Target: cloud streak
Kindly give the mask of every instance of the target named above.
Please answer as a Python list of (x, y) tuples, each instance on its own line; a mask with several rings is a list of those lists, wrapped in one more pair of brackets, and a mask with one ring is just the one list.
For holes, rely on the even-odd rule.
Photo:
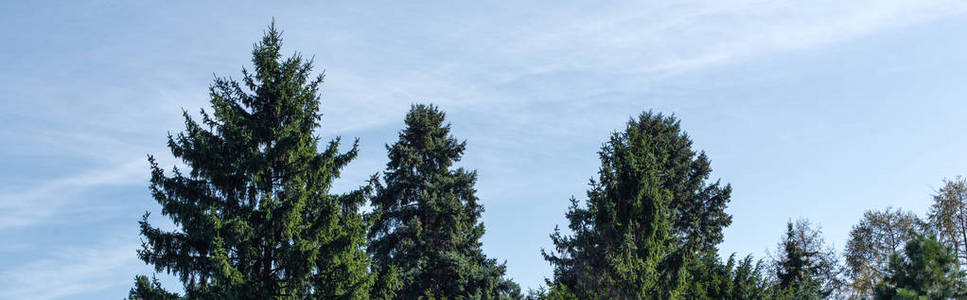
[(130, 285), (133, 279), (132, 266), (137, 266), (139, 262), (134, 251), (136, 244), (109, 243), (93, 247), (70, 247), (59, 249), (48, 256), (0, 272), (1, 283), (0, 298), (9, 299), (51, 299), (92, 292), (120, 285)]
[(964, 13), (967, 9), (967, 3), (959, 1), (781, 1), (740, 0), (736, 1), (647, 2), (621, 7), (611, 7), (596, 11), (577, 10), (523, 29), (507, 53), (541, 61), (535, 70), (571, 70), (575, 69), (616, 71), (624, 73), (681, 72), (717, 64), (783, 51), (816, 48), (886, 30), (917, 24)]
[(0, 230), (12, 229), (46, 222), (57, 213), (59, 209), (73, 201), (79, 200), (77, 194), (84, 191), (112, 186), (143, 184), (147, 175), (147, 167), (144, 159), (139, 159), (102, 169), (90, 171), (75, 175), (43, 182), (22, 190), (0, 193)]

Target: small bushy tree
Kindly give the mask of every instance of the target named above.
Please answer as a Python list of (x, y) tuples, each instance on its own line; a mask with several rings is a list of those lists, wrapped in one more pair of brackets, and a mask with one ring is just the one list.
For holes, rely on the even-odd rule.
[(957, 258), (953, 253), (951, 248), (941, 243), (933, 236), (926, 237), (920, 236), (908, 242), (905, 247), (902, 255), (898, 254), (893, 255), (890, 262), (887, 275), (876, 287), (876, 299), (961, 299), (967, 296), (967, 290), (964, 283), (965, 275), (958, 267)]

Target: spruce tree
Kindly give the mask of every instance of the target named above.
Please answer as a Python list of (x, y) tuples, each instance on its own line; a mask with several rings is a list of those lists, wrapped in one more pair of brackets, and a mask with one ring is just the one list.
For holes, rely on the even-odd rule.
[[(251, 72), (243, 68), (241, 82), (217, 76), (210, 88), (211, 114), (202, 109), (200, 122), (184, 112), (186, 131), (168, 137), (168, 147), (175, 158), (180, 159), (189, 170), (185, 173), (175, 166), (166, 173), (150, 155), (152, 195), (176, 227), (171, 231), (149, 225), (147, 212), (140, 224), (143, 245), (138, 257), (158, 270), (175, 274), (184, 285), (187, 298), (202, 299), (291, 299), (300, 298), (353, 299), (367, 298), (373, 281), (368, 271), (369, 262), (364, 247), (367, 226), (358, 208), (365, 203), (366, 188), (346, 194), (332, 194), (329, 189), (342, 170), (357, 154), (356, 145), (346, 152), (339, 152), (339, 138), (329, 141), (321, 150), (317, 148), (322, 139), (314, 133), (321, 121), (319, 90), (323, 75), (312, 76), (312, 62), (297, 54), (284, 59), (281, 52), (282, 36), (272, 23), (260, 42), (254, 46)], [(170, 295), (159, 290), (160, 286), (140, 278), (132, 296), (144, 292), (156, 295)]]
[(374, 211), (368, 251), (373, 257), (374, 268), (378, 274), (373, 298), (390, 299), (443, 298), (456, 299), (494, 299), (519, 296), (519, 288), (513, 283), (503, 278), (505, 267), (482, 253), (480, 239), (484, 232), (484, 226), (478, 220), (484, 210), (477, 197), (475, 188), (476, 172), (452, 166), (460, 160), (466, 147), (466, 141), (459, 141), (450, 134), (450, 125), (445, 123), (445, 114), (433, 105), (413, 105), (405, 118), (405, 128), (400, 132), (398, 142), (387, 146), (389, 160), (381, 182), (374, 176), (375, 196), (371, 199)]
[(687, 297), (686, 285), (690, 277), (698, 278), (705, 274), (689, 274), (689, 269), (704, 273), (703, 268), (688, 268), (688, 264), (700, 264), (704, 258), (715, 255), (716, 247), (722, 240), (722, 229), (731, 223), (731, 218), (724, 210), (730, 198), (731, 187), (707, 181), (711, 170), (706, 155), (691, 150), (692, 142), (674, 117), (647, 112), (629, 121), (624, 131), (614, 133), (599, 153), (601, 164), (597, 180), (592, 180), (585, 207), (573, 198), (567, 216), (572, 235), (564, 235), (557, 228), (551, 237), (556, 251), (542, 253), (554, 267), (554, 279), (548, 284), (553, 288), (566, 288), (584, 299), (595, 298), (622, 299)]

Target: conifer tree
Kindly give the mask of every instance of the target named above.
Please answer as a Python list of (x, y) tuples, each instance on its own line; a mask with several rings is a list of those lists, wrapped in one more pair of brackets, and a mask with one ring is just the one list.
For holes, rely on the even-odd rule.
[(958, 266), (958, 259), (951, 248), (941, 243), (933, 236), (920, 236), (909, 241), (904, 248), (903, 255), (893, 254), (886, 277), (876, 285), (876, 299), (964, 299), (967, 295), (967, 287), (964, 283), (965, 277), (964, 271), (960, 270)]
[[(321, 121), (319, 90), (323, 75), (312, 76), (312, 62), (296, 54), (284, 59), (281, 52), (282, 36), (273, 23), (252, 52), (253, 71), (244, 70), (241, 82), (217, 76), (210, 88), (212, 114), (202, 109), (200, 122), (184, 112), (186, 131), (167, 138), (171, 153), (189, 168), (186, 173), (175, 167), (166, 173), (151, 156), (151, 194), (177, 229), (170, 231), (149, 225), (147, 212), (140, 224), (143, 245), (138, 257), (159, 271), (175, 274), (184, 285), (187, 299), (292, 299), (299, 298), (366, 299), (373, 281), (368, 271), (368, 259), (364, 247), (367, 226), (358, 210), (365, 200), (366, 188), (338, 195), (328, 191), (340, 172), (358, 153), (355, 145), (347, 152), (339, 152), (339, 138), (328, 142), (319, 152), (320, 137), (314, 134)], [(158, 286), (140, 278), (133, 295), (143, 292), (167, 296)]]
[(756, 262), (751, 255), (738, 260), (733, 253), (724, 263), (716, 256), (706, 255), (699, 261), (688, 264), (688, 277), (682, 299), (767, 299), (772, 296), (771, 282), (767, 278), (763, 271), (765, 267), (761, 260)]
[(140, 275), (135, 277), (135, 287), (130, 290), (129, 295), (129, 299), (134, 300), (174, 300), (179, 298), (178, 294), (166, 291), (161, 285), (160, 281), (155, 278), (149, 280), (147, 276)]
[(691, 149), (692, 142), (674, 117), (647, 112), (629, 121), (624, 131), (614, 133), (599, 153), (601, 164), (597, 180), (592, 180), (585, 208), (574, 197), (567, 215), (572, 235), (564, 235), (557, 228), (551, 237), (556, 249), (551, 252), (543, 251), (544, 256), (554, 267), (554, 277), (548, 286), (567, 289), (583, 299), (600, 298), (616, 299), (671, 298), (684, 296), (689, 277), (698, 277), (702, 274), (689, 274), (688, 264), (700, 263), (705, 255), (713, 255), (722, 239), (722, 229), (731, 223), (731, 218), (724, 210), (730, 198), (731, 187), (707, 181), (711, 171), (707, 157)]
[(476, 172), (452, 166), (460, 160), (466, 147), (466, 141), (460, 142), (450, 134), (450, 125), (445, 123), (445, 114), (433, 105), (413, 105), (405, 118), (405, 128), (400, 132), (398, 142), (387, 146), (389, 161), (381, 182), (374, 176), (375, 196), (371, 199), (374, 212), (368, 252), (372, 255), (378, 282), (373, 292), (374, 298), (387, 299), (445, 298), (454, 299), (495, 299), (520, 296), (517, 285), (503, 278), (506, 266), (484, 256), (480, 240), (485, 228), (478, 220), (483, 210), (475, 193)]
[(821, 230), (813, 226), (808, 220), (801, 219), (794, 222), (788, 222), (786, 231), (778, 246), (777, 256), (774, 260), (773, 267), (780, 295), (778, 298), (809, 299), (827, 299), (840, 291), (838, 259), (833, 249), (825, 244)]

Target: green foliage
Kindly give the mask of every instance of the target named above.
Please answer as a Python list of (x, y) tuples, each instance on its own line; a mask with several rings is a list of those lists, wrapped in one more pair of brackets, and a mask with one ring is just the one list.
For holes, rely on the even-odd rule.
[[(321, 139), (312, 132), (320, 126), (319, 87), (323, 80), (322, 75), (312, 76), (312, 63), (297, 55), (283, 59), (281, 52), (281, 35), (272, 24), (253, 52), (254, 71), (243, 70), (242, 82), (217, 77), (210, 89), (212, 114), (202, 110), (200, 123), (184, 112), (186, 130), (167, 139), (172, 154), (191, 169), (185, 174), (175, 166), (167, 176), (151, 156), (151, 194), (178, 229), (168, 231), (149, 225), (147, 213), (140, 223), (143, 245), (138, 257), (158, 270), (173, 273), (183, 282), (188, 298), (215, 299), (284, 299), (304, 298), (367, 299), (372, 281), (368, 271), (369, 261), (364, 249), (367, 225), (359, 211), (368, 190), (362, 189), (343, 195), (332, 195), (328, 190), (341, 171), (357, 154), (356, 146), (344, 153), (338, 152), (339, 140), (330, 141), (320, 153), (317, 147)], [(158, 284), (147, 285), (139, 278), (136, 291), (158, 291)]]
[(967, 290), (964, 285), (965, 273), (958, 268), (957, 259), (949, 247), (945, 246), (932, 236), (928, 237), (920, 236), (908, 242), (905, 246), (903, 256), (897, 254), (892, 256), (887, 275), (876, 287), (876, 299), (950, 299), (967, 297)]
[(135, 287), (130, 290), (128, 298), (132, 300), (172, 300), (179, 299), (179, 294), (168, 292), (164, 290), (157, 278), (153, 278), (150, 280), (145, 276), (135, 276)]
[(460, 142), (450, 135), (450, 125), (445, 123), (445, 114), (434, 106), (414, 105), (405, 118), (406, 128), (399, 134), (399, 141), (387, 147), (390, 161), (380, 183), (377, 178), (372, 179), (376, 192), (372, 200), (374, 212), (368, 252), (372, 255), (375, 269), (378, 274), (377, 285), (373, 292), (374, 298), (387, 299), (409, 299), (443, 297), (454, 299), (495, 299), (519, 296), (519, 289), (515, 283), (503, 278), (506, 266), (488, 258), (482, 253), (480, 239), (484, 232), (483, 224), (477, 221), (484, 210), (475, 194), (476, 172), (452, 167), (453, 163), (461, 159), (467, 142)]
[(582, 299), (601, 298), (670, 298), (682, 296), (686, 289), (689, 265), (706, 253), (712, 253), (722, 238), (721, 230), (731, 222), (731, 217), (723, 211), (729, 200), (731, 187), (707, 183), (710, 171), (708, 159), (703, 153), (696, 154), (691, 148), (692, 142), (681, 130), (679, 123), (674, 117), (648, 112), (629, 122), (624, 132), (614, 133), (599, 153), (601, 164), (597, 181), (592, 179), (586, 207), (581, 207), (576, 199), (571, 198), (572, 204), (567, 214), (572, 235), (564, 235), (557, 228), (551, 237), (556, 251), (542, 253), (554, 267), (554, 278), (551, 284), (559, 289), (566, 288)]
[(735, 264), (734, 255), (728, 259), (727, 269), (731, 275), (731, 282), (724, 291), (723, 295), (714, 297), (718, 299), (765, 299), (769, 296), (770, 282), (764, 276), (765, 265), (760, 261), (753, 262), (752, 256), (747, 256)]
[(778, 257), (773, 261), (777, 287), (780, 291), (780, 298), (809, 299), (822, 299), (830, 297), (839, 291), (841, 283), (839, 279), (838, 257), (832, 248), (826, 246), (820, 229), (813, 227), (807, 220), (801, 219), (794, 222), (788, 222), (786, 232), (778, 246)]
[(531, 290), (528, 296), (524, 299), (531, 300), (577, 300), (581, 298), (579, 298), (565, 286), (560, 284), (551, 284), (549, 288), (542, 287), (537, 290)]
[(901, 251), (906, 243), (924, 231), (926, 224), (911, 212), (888, 208), (881, 211), (870, 210), (866, 212), (860, 222), (852, 228), (844, 253), (846, 271), (852, 296), (859, 298), (869, 298), (873, 296), (874, 288), (885, 275), (892, 255)]
[(754, 261), (751, 255), (737, 261), (733, 253), (724, 264), (715, 255), (708, 255), (699, 263), (689, 264), (689, 272), (690, 276), (687, 282), (688, 286), (683, 298), (694, 299), (764, 299), (770, 297), (770, 283), (765, 277), (763, 272), (765, 268), (761, 261)]

